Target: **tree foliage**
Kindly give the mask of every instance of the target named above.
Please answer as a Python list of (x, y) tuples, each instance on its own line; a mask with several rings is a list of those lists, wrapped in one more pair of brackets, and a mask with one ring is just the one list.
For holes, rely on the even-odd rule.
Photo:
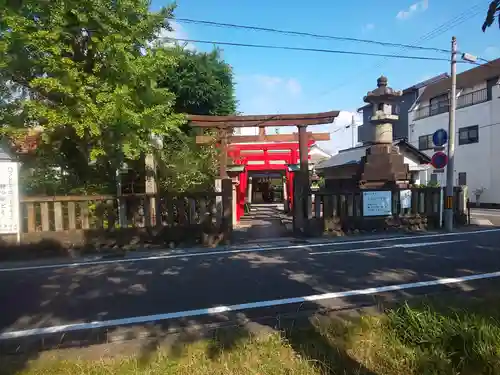
[(113, 191), (115, 170), (125, 160), (138, 160), (145, 154), (151, 152), (151, 134), (164, 140), (165, 147), (158, 155), (167, 178), (163, 179), (164, 188), (183, 190), (196, 186), (207, 185), (213, 176), (214, 149), (210, 147), (199, 148), (194, 143), (186, 125), (184, 113), (209, 114), (233, 114), (236, 106), (231, 68), (220, 59), (219, 52), (202, 53), (159, 44), (157, 36), (163, 29), (171, 30), (167, 20), (172, 17), (174, 5), (155, 12), (149, 10), (149, 0), (0, 0), (0, 116), (1, 132), (13, 137), (32, 127), (43, 127), (43, 142), (36, 152), (36, 158), (23, 160), (39, 180), (30, 185), (33, 191), (58, 193), (65, 184), (70, 192), (83, 186), (99, 184), (98, 191)]
[(500, 16), (499, 18), (500, 10), (500, 0), (494, 0), (490, 3), (485, 20), (482, 26), (482, 31), (485, 32), (488, 27), (492, 26), (495, 21), (495, 17), (496, 18), (500, 29)]
[(44, 128), (44, 139), (49, 143), (62, 143), (69, 139), (73, 141), (69, 151), (79, 151), (84, 163), (103, 157), (115, 165), (123, 158), (137, 159), (150, 146), (150, 134), (166, 135), (177, 130), (184, 121), (182, 116), (173, 112), (174, 94), (156, 83), (166, 68), (175, 64), (175, 56), (162, 49), (153, 49), (148, 46), (162, 28), (169, 27), (166, 19), (172, 15), (173, 7), (164, 8), (157, 12), (151, 12), (147, 0), (91, 0), (83, 2), (78, 0), (28, 0), (4, 2), (0, 8), (0, 76), (4, 96), (8, 94), (5, 89), (8, 85), (26, 90), (27, 95), (11, 95), (2, 112), (2, 122), (8, 126), (3, 129), (12, 132), (28, 126), (39, 125)]
[(174, 48), (173, 52), (177, 58), (177, 64), (168, 67), (166, 72), (159, 83), (161, 87), (165, 87), (176, 95), (174, 107), (176, 112), (203, 115), (227, 115), (235, 113), (237, 103), (235, 99), (232, 68), (221, 59), (219, 51), (215, 50), (209, 53), (198, 52), (182, 48)]
[[(170, 50), (177, 58), (177, 65), (168, 67), (159, 84), (161, 87), (165, 87), (176, 95), (174, 107), (175, 112), (182, 113), (205, 115), (227, 115), (235, 113), (237, 104), (235, 97), (233, 75), (231, 67), (221, 59), (219, 51), (215, 50), (209, 53), (199, 52), (177, 47)], [(213, 181), (216, 175), (217, 153), (213, 145), (196, 145), (192, 136), (194, 132), (187, 127), (183, 127), (184, 132), (171, 135), (164, 140), (167, 145), (159, 155), (161, 184), (164, 189), (177, 191), (193, 189), (200, 190), (213, 187)]]

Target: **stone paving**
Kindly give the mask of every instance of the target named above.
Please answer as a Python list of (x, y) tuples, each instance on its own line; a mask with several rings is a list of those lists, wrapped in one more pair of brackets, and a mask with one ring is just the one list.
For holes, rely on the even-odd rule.
[(257, 240), (277, 240), (284, 237), (288, 237), (290, 234), (282, 223), (283, 210), (282, 205), (272, 204), (274, 205), (253, 205), (250, 213), (247, 214), (242, 217), (239, 224), (233, 229), (233, 236), (234, 242), (247, 242)]

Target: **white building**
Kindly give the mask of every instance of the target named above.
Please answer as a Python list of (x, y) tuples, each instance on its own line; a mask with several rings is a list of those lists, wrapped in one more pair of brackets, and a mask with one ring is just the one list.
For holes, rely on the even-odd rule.
[[(470, 202), (475, 202), (477, 192), (483, 191), (480, 197), (481, 203), (488, 204), (500, 204), (500, 88), (499, 84), (500, 68), (500, 58), (490, 63), (466, 71), (457, 75), (457, 99), (456, 122), (454, 178), (455, 185), (468, 185)], [(449, 112), (449, 90), (451, 86), (451, 79), (446, 79), (427, 86), (415, 103), (409, 111), (409, 142), (430, 156), (434, 154), (434, 146), (432, 140), (433, 133), (440, 128), (448, 130)], [(427, 182), (437, 182), (442, 186), (446, 185), (446, 173), (436, 173), (431, 168)]]

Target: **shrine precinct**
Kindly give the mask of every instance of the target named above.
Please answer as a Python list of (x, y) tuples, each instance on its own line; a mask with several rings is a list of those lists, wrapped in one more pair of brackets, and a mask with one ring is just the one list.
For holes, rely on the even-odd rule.
[[(309, 174), (309, 155), (310, 147), (318, 141), (330, 141), (330, 133), (314, 133), (306, 131), (308, 126), (332, 123), (340, 111), (330, 111), (321, 113), (274, 115), (211, 116), (199, 115), (189, 115), (190, 126), (195, 128), (216, 130), (215, 135), (197, 135), (196, 140), (197, 144), (217, 144), (220, 152), (219, 161), (219, 176), (221, 180), (231, 178), (233, 182), (234, 190), (233, 196), (235, 203), (234, 218), (237, 223), (244, 213), (245, 203), (252, 201), (252, 176), (258, 174), (272, 176), (281, 175), (284, 179), (283, 199), (286, 207), (293, 210), (300, 217), (305, 217), (307, 199), (310, 187)], [(265, 127), (284, 127), (295, 126), (299, 129), (297, 133), (267, 135)], [(238, 135), (233, 135), (234, 128), (259, 128), (259, 134), (254, 136)]]

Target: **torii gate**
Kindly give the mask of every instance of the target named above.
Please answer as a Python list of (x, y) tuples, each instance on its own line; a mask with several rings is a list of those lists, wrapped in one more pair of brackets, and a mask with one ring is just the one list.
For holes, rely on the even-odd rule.
[[(218, 133), (216, 137), (201, 135), (196, 137), (196, 143), (203, 144), (217, 141), (220, 145), (219, 175), (221, 179), (227, 179), (228, 149), (228, 144), (255, 142), (299, 142), (299, 160), (300, 170), (295, 177), (294, 218), (294, 227), (301, 233), (306, 233), (307, 213), (306, 204), (308, 200), (309, 190), (309, 168), (308, 163), (309, 141), (322, 140), (329, 140), (329, 133), (321, 133), (315, 134), (307, 132), (307, 126), (333, 123), (340, 111), (305, 114), (227, 116), (193, 115), (188, 115), (191, 127), (217, 129)], [(299, 134), (265, 135), (265, 127), (283, 127), (286, 126), (297, 126)], [(259, 127), (259, 136), (232, 136), (233, 128)]]

